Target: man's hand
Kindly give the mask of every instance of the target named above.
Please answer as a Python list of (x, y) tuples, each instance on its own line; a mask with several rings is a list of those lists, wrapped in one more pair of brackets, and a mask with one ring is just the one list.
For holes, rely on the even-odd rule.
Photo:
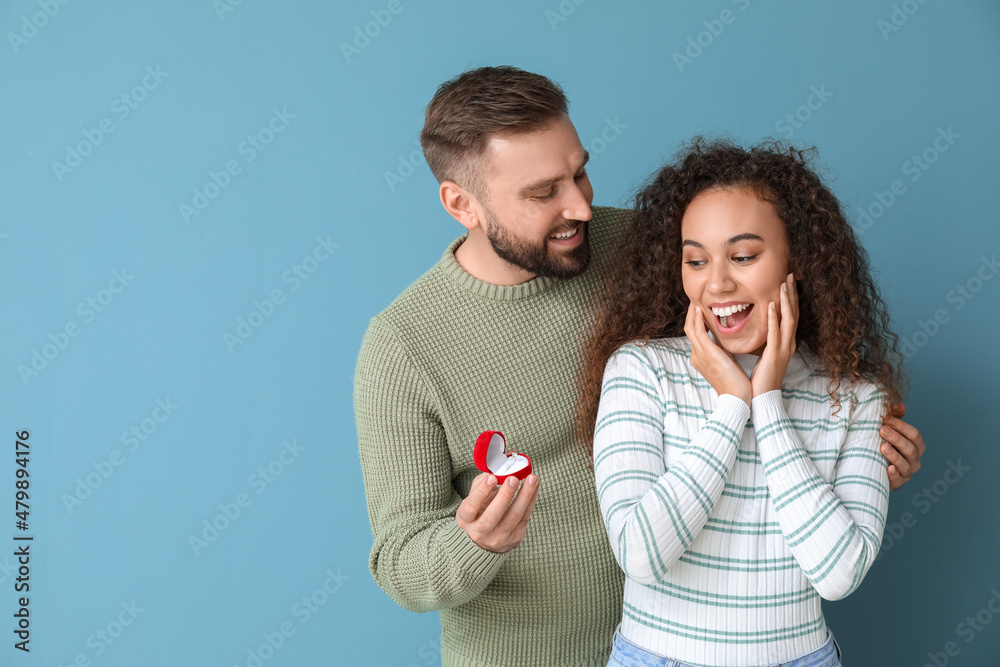
[(456, 522), (479, 547), (498, 553), (504, 553), (516, 547), (525, 539), (527, 527), (537, 496), (539, 485), (538, 477), (532, 474), (527, 477), (517, 493), (519, 481), (513, 476), (508, 477), (503, 485), (497, 486), (497, 478), (489, 473), (478, 476), (473, 482), (469, 496), (462, 502), (456, 513)]
[(881, 446), (882, 453), (889, 460), (888, 473), (891, 490), (896, 490), (908, 481), (912, 475), (920, 469), (920, 459), (926, 448), (923, 438), (918, 429), (904, 422), (899, 418), (905, 415), (905, 406), (898, 404), (892, 407), (894, 416), (887, 416), (884, 420), (884, 425), (880, 430), (880, 434), (884, 440)]

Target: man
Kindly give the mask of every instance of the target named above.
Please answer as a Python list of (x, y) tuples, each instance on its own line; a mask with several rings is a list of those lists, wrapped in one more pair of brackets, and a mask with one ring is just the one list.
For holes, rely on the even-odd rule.
[[(619, 210), (591, 207), (593, 193), (585, 168), (588, 157), (567, 114), (567, 102), (560, 88), (544, 77), (510, 67), (474, 69), (442, 85), (427, 109), (421, 141), (428, 164), (438, 180), (442, 205), (469, 233), (453, 242), (441, 259), (370, 323), (357, 364), (355, 402), (362, 467), (374, 540), (369, 566), (376, 581), (397, 603), (413, 611), (441, 610), (443, 665), (605, 665), (620, 615), (624, 580), (607, 543), (586, 450), (575, 431), (576, 380), (591, 301), (614, 238)], [(493, 475), (479, 474), (473, 462), (473, 443), (483, 430), (502, 430), (511, 448), (529, 454), (535, 471), (519, 487), (512, 476), (499, 488)], [(896, 488), (918, 467), (924, 444), (918, 430), (895, 419), (885, 433), (890, 480)]]

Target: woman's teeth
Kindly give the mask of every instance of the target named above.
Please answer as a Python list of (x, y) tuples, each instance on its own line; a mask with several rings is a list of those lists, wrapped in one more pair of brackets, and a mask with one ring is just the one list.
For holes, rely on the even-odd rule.
[(719, 308), (713, 307), (712, 312), (719, 318), (720, 324), (723, 328), (728, 328), (728, 317), (738, 312), (740, 312), (750, 307), (750, 303), (741, 304)]
[(745, 303), (744, 304), (729, 306), (721, 308), (712, 308), (713, 313), (719, 317), (728, 316), (746, 309), (752, 304)]

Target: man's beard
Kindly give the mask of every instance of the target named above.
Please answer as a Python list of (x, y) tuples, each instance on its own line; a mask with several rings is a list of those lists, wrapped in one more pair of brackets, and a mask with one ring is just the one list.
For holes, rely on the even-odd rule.
[(496, 254), (507, 262), (539, 277), (571, 278), (582, 274), (587, 268), (591, 257), (588, 234), (588, 224), (584, 222), (577, 222), (578, 234), (584, 235), (580, 243), (570, 251), (554, 256), (549, 255), (547, 239), (539, 246), (534, 246), (520, 238), (514, 236), (488, 207), (484, 207), (488, 220), (487, 237)]

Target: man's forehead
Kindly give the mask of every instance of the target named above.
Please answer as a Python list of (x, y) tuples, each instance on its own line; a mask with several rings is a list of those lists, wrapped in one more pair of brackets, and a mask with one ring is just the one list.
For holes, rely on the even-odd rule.
[(553, 120), (547, 124), (536, 129), (526, 132), (506, 132), (496, 133), (490, 136), (486, 145), (486, 152), (496, 154), (515, 151), (550, 150), (555, 145), (564, 145), (568, 150), (577, 149), (583, 152), (575, 127), (566, 116)]
[(557, 178), (568, 168), (575, 172), (589, 160), (589, 155), (581, 144), (572, 124), (566, 118), (560, 128), (552, 124), (542, 130), (524, 133), (507, 133), (491, 137), (481, 157), (485, 173), (510, 178), (519, 182), (535, 181), (540, 178)]

